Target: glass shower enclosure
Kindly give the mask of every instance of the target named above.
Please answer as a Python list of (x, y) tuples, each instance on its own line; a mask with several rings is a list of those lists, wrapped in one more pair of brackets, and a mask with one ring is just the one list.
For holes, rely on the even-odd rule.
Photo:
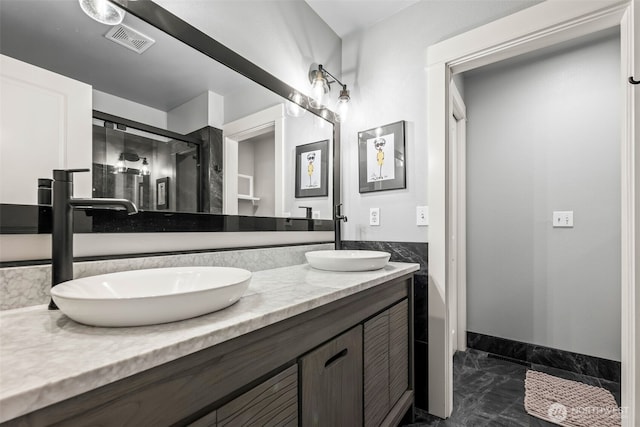
[(168, 131), (108, 115), (94, 111), (93, 126), (93, 197), (125, 198), (131, 200), (142, 210), (163, 210), (179, 212), (202, 212), (202, 205), (200, 171), (201, 148), (200, 144), (193, 142), (193, 138), (181, 136)]

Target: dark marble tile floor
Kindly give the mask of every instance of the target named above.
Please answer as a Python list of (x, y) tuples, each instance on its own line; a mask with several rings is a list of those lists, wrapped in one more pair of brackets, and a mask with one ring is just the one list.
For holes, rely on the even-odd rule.
[[(484, 352), (470, 349), (465, 352), (458, 352), (454, 358), (454, 399), (452, 416), (446, 421), (418, 410), (416, 420), (413, 424), (406, 424), (406, 427), (429, 427), (433, 426), (478, 427), (486, 426), (497, 427), (546, 427), (555, 425), (527, 414), (524, 408), (524, 381), (528, 365), (495, 358)], [(556, 376), (606, 388), (611, 391), (620, 406), (620, 383), (533, 364), (532, 369), (539, 370)]]

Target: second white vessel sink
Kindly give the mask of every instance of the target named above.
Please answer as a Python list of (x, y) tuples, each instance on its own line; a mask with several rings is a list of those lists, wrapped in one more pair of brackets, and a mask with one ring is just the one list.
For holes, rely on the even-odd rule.
[(360, 271), (377, 270), (383, 268), (388, 263), (390, 256), (389, 252), (359, 250), (325, 250), (321, 251), (314, 251), (305, 253), (306, 259), (311, 266), (317, 269), (333, 271)]
[(248, 287), (252, 273), (243, 269), (224, 267), (175, 267), (119, 272), (77, 279), (61, 283), (50, 290), (52, 298), (62, 312), (77, 322), (94, 326), (119, 327), (158, 324), (191, 318), (226, 308), (240, 299)]

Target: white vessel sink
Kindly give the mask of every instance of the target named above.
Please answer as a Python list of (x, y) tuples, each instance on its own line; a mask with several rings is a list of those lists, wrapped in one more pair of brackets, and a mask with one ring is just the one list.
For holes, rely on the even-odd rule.
[(226, 308), (240, 299), (248, 287), (252, 274), (247, 270), (224, 267), (176, 267), (129, 271), (87, 277), (64, 282), (51, 289), (51, 296), (61, 311), (73, 320), (87, 325), (113, 327), (138, 326), (170, 322), (198, 316)]
[(305, 253), (306, 259), (311, 266), (317, 269), (335, 271), (364, 271), (381, 269), (388, 263), (390, 256), (388, 252), (359, 250), (324, 250), (322, 251), (314, 251)]

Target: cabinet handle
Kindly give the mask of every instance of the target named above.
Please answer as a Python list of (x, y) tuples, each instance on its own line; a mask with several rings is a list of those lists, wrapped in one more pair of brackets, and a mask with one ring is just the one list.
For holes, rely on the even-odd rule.
[(341, 351), (327, 360), (325, 364), (325, 368), (327, 368), (338, 361), (340, 359), (348, 355), (348, 348), (347, 350), (346, 348)]

